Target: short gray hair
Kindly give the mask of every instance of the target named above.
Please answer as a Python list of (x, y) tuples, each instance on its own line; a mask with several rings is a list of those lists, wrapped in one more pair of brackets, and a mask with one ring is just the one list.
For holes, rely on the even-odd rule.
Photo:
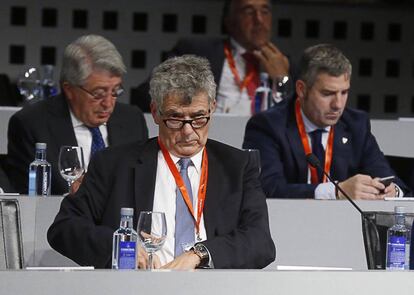
[(322, 73), (325, 73), (331, 76), (338, 77), (344, 74), (351, 78), (352, 70), (352, 65), (346, 56), (336, 47), (330, 44), (320, 44), (306, 48), (300, 60), (299, 79), (305, 82), (308, 87), (312, 87), (315, 82), (318, 75)]
[(121, 76), (126, 73), (126, 68), (121, 56), (117, 49), (110, 41), (99, 35), (86, 35), (79, 38), (67, 46), (64, 51), (60, 77), (60, 83), (67, 82), (73, 85), (83, 85), (90, 74), (95, 70), (105, 70), (117, 76)]
[(159, 65), (153, 70), (150, 82), (150, 93), (152, 101), (156, 103), (159, 109), (163, 104), (164, 99), (169, 95), (177, 95), (187, 104), (191, 104), (193, 97), (200, 93), (206, 93), (208, 97), (208, 102), (210, 103), (215, 99), (216, 93), (216, 84), (207, 59), (192, 55), (182, 55), (184, 56), (175, 57), (168, 59)]

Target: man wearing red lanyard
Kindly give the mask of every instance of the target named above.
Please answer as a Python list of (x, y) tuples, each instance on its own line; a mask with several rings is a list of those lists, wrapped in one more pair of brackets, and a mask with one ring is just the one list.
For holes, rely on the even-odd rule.
[[(96, 153), (77, 193), (63, 200), (60, 211), (48, 232), (48, 239), (53, 248), (80, 264), (102, 268), (110, 266), (113, 231), (118, 227), (120, 207), (131, 207), (135, 209), (134, 224), (140, 211), (160, 211), (165, 213), (167, 225), (167, 239), (162, 249), (155, 254), (154, 268), (191, 269), (198, 267), (231, 268), (263, 268), (275, 259), (275, 248), (270, 234), (266, 201), (258, 176), (258, 170), (247, 153), (208, 138), (208, 130), (216, 104), (215, 99), (216, 86), (207, 59), (191, 56), (181, 56), (166, 61), (154, 69), (150, 83), (152, 100), (151, 109), (155, 123), (159, 125), (159, 136), (144, 143), (136, 143)], [(148, 262), (146, 253), (140, 248), (137, 266), (144, 268)]]
[(409, 191), (405, 184), (397, 177), (393, 183), (386, 186), (380, 182), (379, 178), (395, 175), (395, 172), (391, 169), (371, 132), (369, 118), (364, 112), (346, 107), (350, 85), (352, 65), (340, 50), (329, 44), (320, 44), (306, 49), (301, 59), (298, 80), (296, 84), (297, 100), (285, 106), (256, 115), (247, 123), (243, 147), (260, 149), (262, 160), (261, 182), (268, 198), (298, 198), (339, 199), (343, 197), (321, 172), (309, 166), (305, 157), (311, 152), (318, 157), (325, 172), (329, 174), (350, 197), (356, 199), (384, 199), (384, 197), (401, 197)]
[[(227, 0), (224, 5), (223, 14), (223, 22), (229, 38), (187, 38), (179, 40), (168, 56), (179, 56), (185, 54), (193, 54), (204, 57), (210, 61), (216, 84), (218, 84), (216, 112), (243, 115), (251, 115), (254, 104), (254, 93), (259, 84), (259, 71), (266, 72), (270, 78), (292, 75), (289, 60), (271, 40), (272, 26), (272, 7), (269, 0)], [(137, 96), (131, 100), (131, 104), (137, 104), (146, 112), (149, 105), (148, 82), (138, 86)]]

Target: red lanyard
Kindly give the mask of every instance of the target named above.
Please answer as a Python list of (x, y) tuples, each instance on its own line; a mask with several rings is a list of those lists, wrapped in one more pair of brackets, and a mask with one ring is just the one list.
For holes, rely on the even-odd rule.
[(177, 186), (180, 190), (182, 194), (184, 200), (194, 220), (196, 229), (197, 237), (200, 241), (200, 224), (206, 196), (206, 192), (208, 175), (208, 159), (206, 151), (206, 148), (204, 148), (202, 160), (201, 174), (199, 187), (198, 191), (197, 214), (196, 218), (194, 214), (193, 206), (188, 193), (184, 182), (180, 174), (169, 153), (158, 136), (158, 143), (169, 168), (175, 180)]
[(231, 50), (229, 42), (225, 42), (224, 47), (224, 52), (231, 71), (234, 77), (234, 79), (240, 90), (240, 92), (245, 88), (246, 88), (250, 81), (254, 78), (255, 74), (254, 72), (246, 73), (244, 80), (242, 82), (236, 67), (235, 63)]
[[(300, 103), (298, 98), (295, 104), (295, 109), (296, 121), (304, 150), (306, 155), (312, 153), (305, 128), (300, 108)], [(331, 126), (328, 139), (327, 146), (326, 145), (324, 172), (329, 173), (332, 161), (333, 146), (334, 136), (334, 126)], [(311, 183), (316, 184), (318, 183), (318, 174), (316, 169), (310, 165), (309, 166), (311, 173)], [(323, 175), (323, 182), (327, 181), (326, 175)]]

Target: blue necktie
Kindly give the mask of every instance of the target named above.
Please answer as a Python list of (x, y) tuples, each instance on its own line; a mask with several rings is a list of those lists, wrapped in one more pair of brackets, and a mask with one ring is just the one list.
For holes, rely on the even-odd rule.
[[(323, 146), (322, 143), (322, 133), (326, 131), (323, 129), (317, 129), (309, 133), (312, 143), (312, 152), (319, 160), (321, 164), (321, 167), (324, 168), (325, 155), (325, 151)], [(318, 173), (318, 179), (321, 184), (323, 177), (323, 173), (319, 170), (321, 169), (317, 169)]]
[[(177, 257), (183, 253), (186, 247), (194, 245), (194, 222), (192, 214), (185, 203), (181, 191), (177, 188), (176, 204), (175, 227), (175, 247), (174, 256)], [(188, 166), (192, 164), (191, 159), (187, 158), (183, 158), (178, 161), (180, 168), (180, 174), (183, 180), (192, 203), (193, 200), (192, 190), (190, 180), (188, 176)]]
[(102, 135), (99, 129), (99, 127), (88, 127), (92, 135), (91, 155), (91, 159), (96, 152), (101, 150), (105, 148), (105, 144), (103, 140)]

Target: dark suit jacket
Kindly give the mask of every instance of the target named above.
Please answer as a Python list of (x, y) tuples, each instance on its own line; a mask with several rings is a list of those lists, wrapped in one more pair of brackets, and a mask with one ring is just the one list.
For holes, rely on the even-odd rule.
[[(247, 122), (243, 146), (245, 148), (256, 148), (260, 150), (262, 166), (261, 182), (268, 198), (314, 198), (315, 185), (307, 183), (308, 164), (296, 123), (294, 111), (294, 100), (289, 104), (268, 110), (253, 117)], [(347, 108), (334, 128), (334, 136), (333, 157), (330, 174), (335, 180), (342, 181), (359, 173), (366, 174), (372, 177), (384, 177), (396, 174), (390, 167), (371, 132), (369, 119), (365, 112)], [(397, 178), (396, 183), (407, 193), (408, 189), (402, 181)]]
[[(58, 162), (59, 150), (62, 145), (78, 145), (73, 128), (70, 116), (68, 104), (63, 96), (58, 96), (30, 105), (26, 106), (10, 118), (8, 129), (8, 157), (7, 162), (9, 167), (9, 175), (13, 185), (20, 193), (27, 194), (28, 178), (28, 168), (30, 163), (34, 160), (35, 154), (35, 142), (43, 142), (47, 143), (47, 160), (52, 164), (52, 180), (51, 193), (57, 195), (68, 192), (67, 182), (61, 176), (58, 170)], [(138, 108), (117, 102), (113, 112), (107, 123), (109, 144), (111, 146), (138, 140), (146, 140), (148, 137), (148, 133), (145, 119), (142, 113)]]
[[(53, 248), (81, 265), (93, 265), (98, 268), (109, 267), (111, 262), (112, 234), (119, 227), (120, 207), (134, 207), (134, 227), (136, 227), (139, 211), (152, 210), (156, 177), (158, 145), (156, 139), (152, 139), (143, 144), (130, 144), (105, 150), (96, 154), (80, 188), (74, 196), (66, 197), (62, 202), (60, 210), (48, 232), (48, 241)], [(263, 268), (275, 259), (275, 249), (270, 234), (266, 201), (258, 179), (258, 171), (249, 160), (249, 156), (244, 152), (209, 139), (206, 146), (209, 163), (208, 181), (204, 211), (204, 218), (208, 240), (204, 242), (209, 250), (216, 268)]]

